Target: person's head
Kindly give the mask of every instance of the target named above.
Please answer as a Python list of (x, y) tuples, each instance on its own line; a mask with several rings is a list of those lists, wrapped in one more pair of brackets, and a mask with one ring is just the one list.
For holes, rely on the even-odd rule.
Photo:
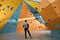
[(27, 20), (24, 21), (27, 22)]

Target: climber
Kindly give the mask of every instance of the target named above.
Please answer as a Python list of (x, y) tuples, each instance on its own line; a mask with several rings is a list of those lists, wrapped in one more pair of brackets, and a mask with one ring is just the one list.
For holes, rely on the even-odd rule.
[(32, 38), (29, 30), (29, 25), (26, 19), (25, 22), (23, 25), (23, 26), (25, 33), (25, 37), (27, 40), (27, 31), (29, 35), (31, 39)]

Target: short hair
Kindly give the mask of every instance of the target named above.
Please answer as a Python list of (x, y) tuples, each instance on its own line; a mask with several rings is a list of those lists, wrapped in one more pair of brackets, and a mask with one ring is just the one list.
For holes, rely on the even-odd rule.
[(27, 20), (24, 21), (27, 22)]

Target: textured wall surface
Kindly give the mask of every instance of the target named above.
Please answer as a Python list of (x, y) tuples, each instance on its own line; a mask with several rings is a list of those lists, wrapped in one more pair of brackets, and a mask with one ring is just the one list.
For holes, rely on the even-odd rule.
[[(22, 26), (24, 22), (24, 20), (28, 20), (29, 26), (30, 26), (29, 30), (31, 31), (38, 30), (47, 30), (46, 26), (41, 23), (45, 23), (42, 17), (39, 13), (39, 11), (38, 13), (36, 9), (35, 11), (35, 6), (36, 8), (39, 3), (40, 2), (33, 2), (26, 0), (0, 0), (0, 33), (4, 33), (17, 32), (23, 32), (23, 26)], [(33, 7), (32, 8), (32, 6), (33, 6)]]
[[(60, 38), (60, 30), (59, 32), (60, 28), (60, 0), (39, 0), (41, 1), (37, 0), (31, 0), (33, 1), (29, 0), (0, 0), (0, 34), (3, 33), (17, 32), (23, 32), (24, 30), (22, 24), (23, 26), (24, 20), (27, 20), (29, 24), (29, 29), (30, 31), (41, 30), (49, 30), (50, 28), (51, 32), (51, 33), (53, 37), (58, 39), (59, 40)], [(45, 24), (45, 25), (44, 26), (44, 24)]]

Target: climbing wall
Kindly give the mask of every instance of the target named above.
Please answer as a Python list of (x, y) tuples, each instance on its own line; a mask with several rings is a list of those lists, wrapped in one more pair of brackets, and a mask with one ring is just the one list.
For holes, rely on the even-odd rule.
[[(60, 8), (59, 10), (60, 6), (60, 2), (59, 4), (60, 1), (58, 0), (42, 0), (41, 3), (38, 4), (38, 6), (36, 6), (36, 8), (39, 13), (42, 17), (45, 22), (46, 26), (51, 30), (60, 30), (60, 22), (59, 24), (60, 20), (59, 22), (60, 18)], [(33, 6), (32, 5), (32, 7), (33, 7)]]
[[(35, 31), (35, 30), (49, 30), (50, 29), (51, 30), (51, 33), (54, 38), (57, 38), (59, 40), (60, 39), (60, 0), (0, 0), (0, 33), (9, 33), (9, 32), (23, 32), (25, 30), (23, 29), (23, 23), (24, 23), (24, 20), (27, 20), (29, 24), (29, 29), (30, 31)], [(44, 25), (44, 24), (46, 24)], [(45, 26), (45, 25), (47, 25)], [(47, 27), (49, 27), (47, 28)]]
[(30, 31), (39, 30), (47, 30), (46, 26), (41, 23), (36, 19), (34, 15), (30, 10), (25, 1), (24, 3), (23, 1), (22, 5), (22, 9), (20, 13), (20, 17), (18, 18), (20, 18), (17, 29), (16, 31), (19, 32), (23, 32), (24, 30), (23, 25), (25, 20), (27, 20), (29, 24), (29, 29)]
[[(15, 32), (16, 31), (16, 32), (23, 32), (23, 28), (22, 26), (24, 22), (24, 20), (27, 20), (29, 24), (30, 28), (29, 30), (34, 31), (34, 30), (47, 30), (47, 27), (48, 27), (50, 30), (59, 30), (60, 28), (59, 26), (60, 26), (60, 23), (59, 23), (60, 22), (60, 9), (59, 9), (60, 7), (59, 7), (60, 6), (60, 3), (59, 3), (60, 1), (59, 0), (41, 0), (39, 1), (39, 0), (36, 1), (36, 0), (9, 0), (7, 1), (7, 0), (0, 0), (2, 2), (0, 3), (0, 31), (1, 33), (5, 33), (5, 32)], [(44, 25), (44, 24), (46, 24)], [(45, 26), (45, 25), (47, 25)], [(46, 26), (48, 26), (46, 27)], [(43, 24), (42, 23), (43, 23)]]
[[(22, 26), (24, 22), (24, 20), (27, 20), (29, 24), (30, 29), (29, 27), (30, 32), (31, 31), (38, 30), (47, 30), (48, 28), (43, 24), (41, 23), (45, 23), (42, 17), (37, 10), (34, 10), (38, 8), (34, 8), (38, 6), (36, 5), (39, 5), (39, 1), (34, 1), (30, 0), (32, 1), (26, 0), (0, 0), (0, 33), (4, 33), (17, 32), (23, 32), (23, 26)], [(33, 6), (33, 7), (32, 8), (32, 6)]]
[[(13, 29), (17, 29), (15, 28), (16, 24), (15, 24), (12, 22), (12, 19), (15, 19), (15, 18), (18, 19), (18, 17), (20, 13), (20, 6), (19, 6), (23, 0), (0, 0), (0, 33), (10, 32), (13, 31)], [(13, 23), (15, 26), (12, 26)], [(19, 6), (19, 9), (18, 6)], [(16, 15), (18, 15), (16, 16)], [(18, 8), (18, 9), (17, 8)], [(16, 10), (17, 9), (17, 10)], [(12, 23), (11, 22), (12, 22)], [(17, 22), (16, 22), (17, 23)]]
[[(60, 40), (60, 0), (42, 0), (40, 4), (37, 6), (36, 7), (37, 10), (45, 21), (46, 25), (51, 31), (52, 37), (56, 39), (56, 40)], [(32, 5), (32, 7), (33, 7), (33, 6)]]

